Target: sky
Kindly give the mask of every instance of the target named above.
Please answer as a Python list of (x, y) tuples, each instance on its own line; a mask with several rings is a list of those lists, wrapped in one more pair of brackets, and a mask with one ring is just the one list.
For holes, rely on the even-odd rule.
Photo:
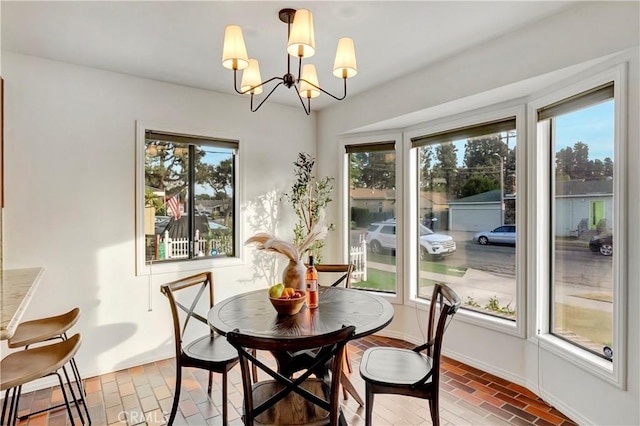
[[(613, 147), (614, 133), (614, 100), (605, 102), (563, 115), (556, 117), (556, 152), (568, 147), (573, 147), (576, 142), (583, 142), (589, 146), (589, 160), (601, 159), (608, 157), (614, 159)], [(458, 166), (462, 167), (466, 140), (453, 141), (458, 150), (457, 154)], [(516, 140), (511, 138), (509, 148), (513, 148)]]
[(603, 160), (606, 157), (610, 157), (613, 161), (614, 119), (614, 101), (610, 100), (587, 108), (557, 117), (556, 122), (556, 152), (568, 146), (573, 147), (575, 143), (579, 141), (589, 145), (589, 160), (599, 159)]

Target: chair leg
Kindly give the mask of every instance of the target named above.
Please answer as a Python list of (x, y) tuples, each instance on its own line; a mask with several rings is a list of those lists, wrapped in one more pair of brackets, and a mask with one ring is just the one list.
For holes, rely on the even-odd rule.
[[(10, 398), (10, 394), (13, 389), (13, 388), (5, 390), (5, 394), (3, 404), (2, 413), (0, 419), (0, 424), (5, 425), (3, 424), (8, 424), (8, 420), (9, 420), (7, 413), (7, 408), (9, 407), (8, 402)], [(7, 419), (7, 422), (5, 422), (5, 419)]]
[[(15, 425), (17, 417), (17, 408), (16, 399), (17, 395), (21, 392), (21, 386), (20, 386), (9, 389), (6, 390), (3, 405), (2, 418), (1, 416), (0, 423), (2, 425)], [(12, 400), (10, 404), (8, 404), (8, 399)], [(8, 413), (5, 411), (8, 407)]]
[(439, 426), (439, 405), (438, 396), (436, 395), (433, 399), (429, 399), (429, 403), (432, 422), (433, 426)]
[(174, 398), (169, 418), (167, 422), (167, 426), (172, 426), (176, 415), (179, 401), (180, 397), (181, 385), (181, 378), (182, 374), (181, 367), (178, 363), (176, 374), (176, 382), (174, 394)]
[[(64, 389), (64, 384), (62, 378), (58, 372), (56, 372), (52, 374), (54, 374), (57, 376), (59, 381), (61, 390), (65, 403), (65, 404), (69, 418), (70, 421), (72, 426), (75, 426), (75, 423), (68, 398), (65, 390)], [(80, 412), (79, 410), (78, 408), (78, 412)], [(81, 418), (82, 420), (82, 415)]]
[(71, 396), (73, 399), (75, 403), (78, 414), (82, 424), (83, 424), (84, 426), (85, 422), (83, 415), (81, 411), (80, 406), (81, 393), (79, 391), (78, 397), (76, 397), (75, 393), (65, 366), (63, 366), (62, 369), (68, 385)]
[(86, 391), (82, 382), (82, 377), (81, 377), (76, 363), (74, 358), (71, 358), (70, 363), (74, 376), (76, 383), (77, 389), (78, 387), (79, 397), (77, 403), (82, 403), (84, 406), (84, 410), (87, 416), (88, 423), (91, 424), (91, 421), (86, 400)]
[(349, 355), (348, 345), (345, 345), (345, 349), (344, 353), (345, 353), (346, 366), (349, 373), (351, 373), (353, 372), (351, 363)]
[[(258, 381), (258, 373), (257, 368), (255, 364), (252, 364), (253, 379), (254, 383), (257, 383)], [(257, 352), (254, 348), (252, 351), (252, 355), (257, 358)]]
[(208, 393), (210, 396), (212, 392), (213, 376), (213, 372), (211, 371), (209, 371), (208, 386)]
[(17, 387), (17, 392), (18, 393), (14, 392), (14, 397), (12, 400), (12, 408), (13, 414), (11, 424), (13, 426), (15, 426), (18, 419), (18, 415), (19, 401), (21, 394), (22, 389), (22, 385), (21, 385)]
[(365, 426), (372, 426), (373, 401), (374, 403), (374, 394), (369, 384), (367, 382), (366, 386), (365, 411), (366, 411), (365, 418)]
[(228, 413), (228, 405), (227, 401), (228, 383), (227, 373), (226, 371), (222, 373), (222, 421), (223, 425), (227, 425)]

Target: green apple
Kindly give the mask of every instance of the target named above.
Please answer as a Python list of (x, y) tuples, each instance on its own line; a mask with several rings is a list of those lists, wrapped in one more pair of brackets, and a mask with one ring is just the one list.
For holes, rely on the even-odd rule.
[(279, 284), (274, 285), (269, 288), (269, 296), (273, 298), (279, 298), (282, 294), (284, 290), (285, 286), (281, 283), (277, 283)]

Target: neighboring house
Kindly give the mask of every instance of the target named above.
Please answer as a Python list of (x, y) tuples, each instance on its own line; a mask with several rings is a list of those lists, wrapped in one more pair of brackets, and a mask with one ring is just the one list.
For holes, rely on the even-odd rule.
[(370, 212), (388, 215), (390, 217), (395, 217), (395, 190), (391, 189), (387, 190), (368, 188), (352, 188), (350, 192), (351, 202), (351, 207), (366, 209)]
[[(475, 232), (490, 230), (502, 225), (500, 190), (496, 189), (464, 198), (449, 201), (449, 222), (451, 230)], [(516, 194), (505, 194), (504, 198), (505, 206), (508, 201), (515, 200)]]
[(464, 198), (449, 201), (449, 224), (451, 230), (460, 231), (471, 231), (475, 232), (493, 229), (502, 224), (501, 219), (500, 190), (496, 189)]
[(594, 231), (612, 228), (613, 210), (613, 179), (605, 179), (601, 180), (582, 180), (560, 181), (556, 182), (556, 236), (576, 236), (585, 231)]

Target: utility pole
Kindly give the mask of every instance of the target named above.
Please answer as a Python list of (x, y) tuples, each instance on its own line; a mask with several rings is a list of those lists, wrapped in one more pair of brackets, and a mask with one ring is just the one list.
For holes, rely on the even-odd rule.
[(497, 153), (492, 154), (498, 157), (500, 161), (500, 201), (501, 221), (500, 225), (504, 225), (504, 216), (505, 212), (504, 197), (504, 160), (502, 156)]

